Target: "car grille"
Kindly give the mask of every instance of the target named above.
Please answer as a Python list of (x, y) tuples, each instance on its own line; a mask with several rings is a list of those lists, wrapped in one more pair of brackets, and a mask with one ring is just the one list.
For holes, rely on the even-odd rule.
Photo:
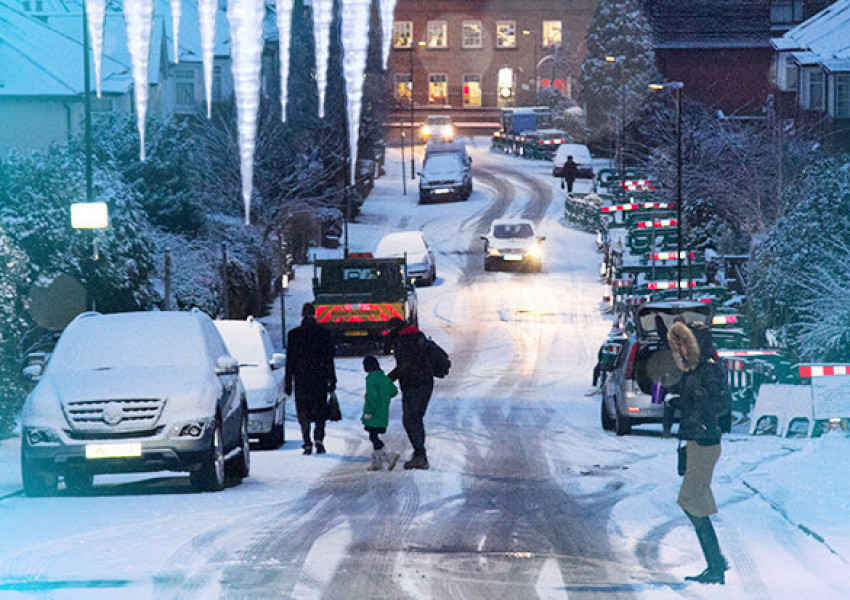
[(427, 184), (432, 187), (451, 186), (456, 185), (456, 179), (447, 179), (445, 180), (432, 180)]
[(110, 434), (154, 429), (165, 404), (165, 399), (108, 399), (78, 400), (66, 402), (63, 406), (66, 418), (73, 431), (81, 433)]

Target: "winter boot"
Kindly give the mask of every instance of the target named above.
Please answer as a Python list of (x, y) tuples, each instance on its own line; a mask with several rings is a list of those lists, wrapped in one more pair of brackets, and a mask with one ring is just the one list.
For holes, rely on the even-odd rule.
[(707, 567), (702, 573), (692, 576), (686, 576), (684, 580), (708, 584), (725, 584), (725, 572), (729, 567), (720, 550), (719, 543), (709, 517), (696, 517), (686, 512), (686, 514), (694, 525), (700, 545), (706, 559)]
[(383, 470), (382, 457), (381, 455), (383, 451), (373, 451), (371, 454), (371, 463), (367, 470), (372, 471), (379, 471)]
[(420, 469), (424, 470), (429, 469), (429, 464), (426, 456), (418, 456), (414, 455), (410, 460), (404, 463), (404, 469), (408, 470), (415, 469)]
[(391, 451), (382, 450), (383, 454), (384, 466), (388, 471), (392, 471), (396, 465), (399, 458), (399, 454)]
[(312, 453), (312, 445), (310, 444), (305, 444), (302, 446), (303, 450), (303, 454), (306, 455), (311, 455)]
[(320, 442), (316, 442), (316, 453), (319, 454), (325, 454), (326, 452), (325, 446)]

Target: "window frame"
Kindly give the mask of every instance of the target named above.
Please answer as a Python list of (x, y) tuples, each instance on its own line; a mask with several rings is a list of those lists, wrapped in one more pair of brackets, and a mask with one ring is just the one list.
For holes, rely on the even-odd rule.
[[(836, 73), (834, 79), (834, 118), (839, 119), (850, 119), (850, 73)], [(844, 88), (843, 95), (844, 95), (843, 102), (840, 102), (839, 94), (842, 87)]]
[[(468, 19), (470, 20), (463, 20), (461, 24), (461, 47), (465, 49), (479, 49), (483, 48), (483, 26), (481, 20)], [(477, 43), (467, 43), (466, 35), (468, 26), (477, 26)]]
[[(413, 86), (412, 78), (410, 73), (395, 73), (393, 76), (393, 88), (394, 98), (399, 101), (412, 98)], [(401, 84), (405, 84), (406, 94), (402, 96), (398, 94), (399, 86)]]
[[(197, 93), (196, 80), (196, 75), (194, 69), (184, 68), (176, 68), (174, 72), (174, 104), (175, 110), (193, 110), (197, 107), (196, 91)], [(190, 98), (190, 102), (182, 101)], [(181, 97), (186, 94), (185, 98)]]
[[(411, 49), (413, 46), (413, 21), (394, 21), (393, 25), (392, 42), (392, 48), (407, 49)], [(398, 43), (397, 42), (400, 36), (398, 35), (400, 26), (407, 26), (407, 45)]]
[[(444, 20), (432, 20), (427, 22), (426, 31), (426, 44), (429, 49), (446, 49), (449, 47), (448, 36), (448, 22)], [(433, 37), (432, 33), (438, 26), (441, 31), (443, 39), (443, 45), (433, 44)]]
[[(517, 28), (515, 20), (500, 20), (496, 22), (496, 26), (495, 47), (498, 49), (515, 49), (517, 46)], [(499, 41), (503, 38), (500, 34), (500, 27), (507, 26), (512, 29), (512, 40), (510, 45), (501, 45)]]
[[(560, 45), (563, 41), (563, 20), (543, 20), (541, 26), (541, 31), (540, 42), (542, 48), (548, 48)], [(551, 38), (552, 31), (547, 31), (547, 29), (553, 29), (555, 24), (557, 24), (558, 38), (557, 42)]]
[[(448, 106), (448, 96), (449, 90), (447, 73), (443, 72), (428, 73), (428, 106)], [(440, 83), (444, 84), (445, 88), (444, 102), (440, 103), (431, 100), (435, 97), (432, 93), (432, 86), (436, 83)], [(442, 77), (442, 82), (435, 81), (435, 77)]]
[[(461, 77), (462, 87), (462, 107), (467, 108), (480, 108), (483, 104), (483, 87), (482, 82), (483, 78), (481, 73), (463, 73)], [(478, 104), (467, 103), (468, 94), (466, 92), (466, 86), (468, 79), (472, 77), (477, 78), (478, 88)]]

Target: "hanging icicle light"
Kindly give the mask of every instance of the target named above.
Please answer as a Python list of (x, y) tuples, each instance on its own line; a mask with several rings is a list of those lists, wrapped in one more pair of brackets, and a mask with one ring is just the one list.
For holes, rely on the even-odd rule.
[(101, 83), (102, 61), (103, 37), (103, 31), (105, 16), (106, 0), (86, 0), (85, 5), (86, 14), (88, 22), (88, 32), (91, 39), (94, 62), (96, 91), (97, 97), (101, 98)]
[(260, 92), (260, 75), (263, 44), (263, 19), (265, 12), (265, 0), (229, 0), (227, 14), (230, 27), (232, 69), (238, 119), (238, 129), (242, 188), (245, 216), (245, 224), (250, 224), (250, 204), (253, 186), (253, 163)]
[(394, 13), (396, 4), (396, 0), (380, 0), (380, 12), (382, 32), (382, 69), (387, 70), (388, 61), (392, 40), (394, 25)]
[(140, 160), (145, 161), (145, 122), (147, 106), (149, 81), (148, 77), (149, 59), (154, 6), (154, 0), (125, 0), (123, 9), (126, 25), (127, 41), (132, 63), (135, 102), (140, 140)]
[(212, 88), (216, 22), (216, 14), (218, 5), (217, 0), (198, 0), (198, 7), (202, 57), (205, 91), (205, 96), (207, 108), (207, 119), (211, 118)]
[(327, 72), (329, 56), (329, 44), (330, 28), (333, 16), (333, 0), (312, 0), (312, 14), (315, 44), (316, 62), (316, 79), (318, 87), (318, 117), (324, 118), (324, 101), (327, 82)]
[(174, 63), (179, 63), (179, 30), (182, 13), (182, 0), (171, 0), (170, 4), (172, 20), (173, 45), (174, 59)]
[(277, 0), (276, 5), (277, 21), (279, 44), (280, 76), (281, 120), (286, 122), (286, 109), (288, 97), (288, 90), (287, 86), (289, 70), (290, 54), (292, 12), (293, 8), (294, 0)]
[(343, 0), (342, 9), (341, 39), (343, 50), (343, 72), (346, 84), (346, 98), (349, 134), (350, 156), (350, 182), (353, 187), (356, 181), (356, 170), (360, 120), (369, 38), (368, 34), (371, 9), (371, 0)]

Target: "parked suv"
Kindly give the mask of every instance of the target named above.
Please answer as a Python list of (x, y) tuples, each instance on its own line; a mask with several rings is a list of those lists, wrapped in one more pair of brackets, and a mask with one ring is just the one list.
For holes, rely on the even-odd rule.
[(578, 177), (594, 179), (594, 172), (591, 155), (589, 150), (586, 145), (578, 144), (564, 143), (559, 146), (552, 159), (553, 165), (552, 173), (554, 177), (563, 177), (564, 166), (567, 160), (568, 156), (572, 156), (578, 168)]
[(472, 191), (472, 179), (470, 167), (461, 153), (454, 152), (432, 154), (427, 156), (419, 180), (420, 204), (451, 199), (464, 200), (468, 199)]
[(658, 403), (652, 403), (652, 392), (653, 382), (670, 385), (675, 382), (678, 372), (674, 367), (673, 358), (666, 341), (666, 331), (677, 318), (683, 318), (686, 323), (700, 322), (711, 323), (711, 304), (687, 300), (666, 302), (648, 302), (638, 309), (635, 322), (636, 331), (630, 335), (616, 360), (612, 371), (602, 387), (601, 422), (603, 430), (615, 430), (618, 435), (625, 435), (631, 432), (631, 427), (637, 424), (662, 422), (664, 405), (660, 394)]
[(84, 491), (92, 487), (94, 474), (169, 470), (190, 472), (192, 485), (199, 490), (218, 491), (224, 487), (226, 475), (235, 482), (247, 476), (250, 468), (247, 403), (236, 360), (229, 352), (212, 320), (197, 309), (190, 312), (83, 313), (73, 320), (63, 332), (43, 373), (31, 373), (40, 380), (27, 398), (22, 413), (22, 440), (21, 463), (24, 488), (29, 497), (55, 494), (60, 476), (70, 491)]
[(374, 256), (378, 258), (407, 258), (407, 276), (415, 281), (416, 285), (432, 285), (436, 279), (436, 263), (434, 254), (423, 233), (418, 230), (391, 232), (381, 239), (375, 249)]

